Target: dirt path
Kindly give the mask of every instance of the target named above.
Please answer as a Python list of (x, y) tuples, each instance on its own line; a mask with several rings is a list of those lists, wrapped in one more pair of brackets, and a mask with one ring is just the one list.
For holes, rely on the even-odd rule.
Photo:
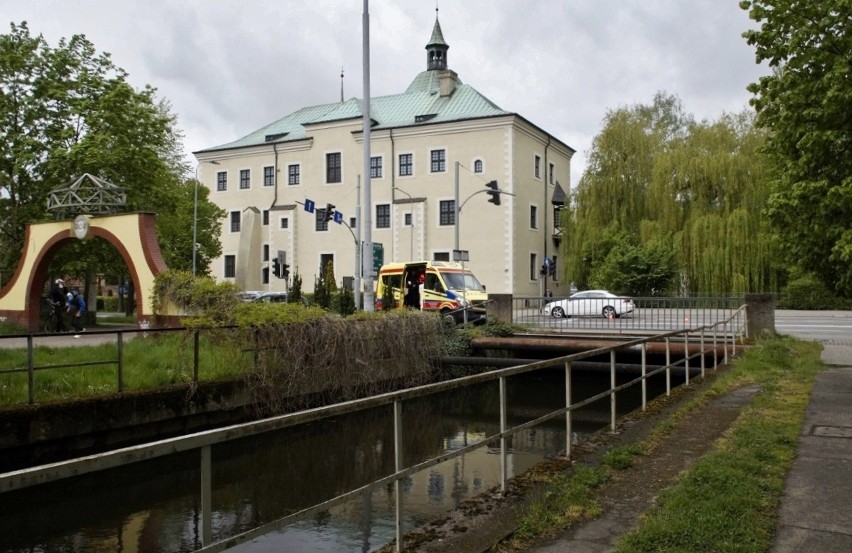
[[(675, 428), (646, 455), (639, 456), (631, 468), (617, 472), (612, 479), (598, 490), (597, 498), (604, 512), (599, 517), (556, 532), (535, 545), (521, 550), (511, 548), (501, 541), (516, 529), (519, 514), (542, 490), (539, 486), (526, 484), (523, 478), (515, 478), (505, 497), (497, 493), (472, 499), (447, 517), (408, 534), (405, 551), (429, 552), (475, 553), (480, 552), (503, 553), (522, 551), (537, 553), (598, 552), (610, 551), (623, 533), (635, 527), (639, 516), (653, 505), (654, 500), (663, 489), (676, 481), (678, 475), (711, 449), (716, 440), (729, 428), (758, 391), (757, 387), (747, 387), (708, 402), (682, 417)], [(596, 434), (573, 453), (574, 461), (593, 466), (599, 463), (603, 453), (611, 447), (642, 441), (661, 422), (707, 387), (712, 379), (712, 373), (708, 373), (709, 378), (695, 382), (687, 389), (678, 388), (671, 397), (655, 400), (644, 414), (640, 412), (624, 418), (615, 434), (605, 431)], [(569, 461), (559, 460), (541, 465), (542, 471), (565, 471), (569, 466)]]

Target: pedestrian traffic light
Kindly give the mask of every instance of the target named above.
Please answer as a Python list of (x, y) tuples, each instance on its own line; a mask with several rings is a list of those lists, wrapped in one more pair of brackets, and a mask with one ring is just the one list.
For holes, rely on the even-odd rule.
[(487, 202), (492, 203), (495, 205), (501, 205), (500, 191), (496, 180), (487, 182), (485, 186), (490, 189), (487, 193), (491, 197)]
[(274, 276), (280, 278), (281, 274), (281, 267), (278, 259), (277, 257), (272, 259), (272, 271)]
[(324, 216), (324, 220), (325, 222), (332, 221), (334, 217), (335, 205), (328, 203), (327, 203), (325, 212)]

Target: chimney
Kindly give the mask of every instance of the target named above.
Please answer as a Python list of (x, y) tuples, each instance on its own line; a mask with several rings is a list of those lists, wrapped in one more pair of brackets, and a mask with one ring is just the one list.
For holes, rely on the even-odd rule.
[(449, 69), (438, 71), (438, 77), (440, 96), (443, 97), (450, 96), (454, 91), (458, 81), (457, 77), (457, 73)]

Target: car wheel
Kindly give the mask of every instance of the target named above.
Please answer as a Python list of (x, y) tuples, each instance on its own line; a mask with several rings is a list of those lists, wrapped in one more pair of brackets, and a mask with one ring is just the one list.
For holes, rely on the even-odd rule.
[(565, 314), (564, 310), (560, 307), (554, 307), (551, 312), (551, 315), (555, 318), (564, 318)]
[(603, 317), (608, 319), (611, 318), (617, 318), (617, 314), (613, 306), (605, 306), (602, 311), (602, 313)]

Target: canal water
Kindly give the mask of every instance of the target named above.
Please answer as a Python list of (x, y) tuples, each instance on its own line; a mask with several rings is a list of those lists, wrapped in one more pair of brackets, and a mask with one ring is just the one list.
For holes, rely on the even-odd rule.
[[(201, 547), (199, 454), (196, 450), (70, 480), (0, 494), (0, 551), (14, 553), (61, 552), (133, 553), (190, 552)], [(213, 446), (213, 537), (221, 540), (321, 502), (394, 472), (394, 455), (392, 406), (387, 406)], [(394, 539), (394, 493), (392, 485), (364, 494), (358, 499), (232, 549), (239, 552), (369, 552), (381, 547)], [(403, 448), (406, 464), (413, 464), (481, 440), (499, 431), (499, 393), (496, 382), (403, 403)], [(500, 465), (498, 443), (411, 475), (403, 484), (404, 530), (408, 531), (439, 518), (465, 501), (499, 485)], [(531, 420), (564, 405), (564, 372), (556, 370), (508, 378), (509, 426)], [(564, 450), (564, 420), (559, 420), (513, 435), (508, 468), (511, 477)], [(573, 422), (577, 438), (608, 425), (609, 399), (578, 411)], [(574, 402), (608, 389), (609, 373), (575, 372)], [(618, 395), (619, 413), (629, 412), (641, 405), (638, 385)], [(649, 382), (649, 398), (664, 391), (664, 380), (658, 377)]]

